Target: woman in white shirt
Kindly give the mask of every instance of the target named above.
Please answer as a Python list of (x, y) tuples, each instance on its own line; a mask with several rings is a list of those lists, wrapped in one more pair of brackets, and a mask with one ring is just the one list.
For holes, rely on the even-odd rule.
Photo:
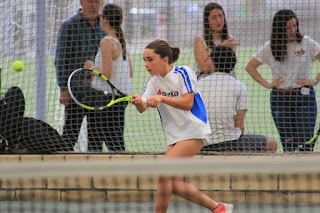
[[(319, 73), (315, 81), (310, 79), (310, 70), (312, 59), (320, 60), (320, 46), (311, 37), (300, 35), (298, 18), (292, 10), (280, 10), (275, 14), (272, 25), (271, 39), (267, 42), (255, 53), (246, 67), (247, 72), (251, 75), (253, 79), (266, 88), (271, 89), (271, 105), (272, 115), (280, 136), (284, 151), (289, 152), (295, 151), (299, 145), (303, 145), (307, 141), (312, 138), (316, 124), (317, 112), (317, 108), (314, 87), (320, 79)], [(264, 79), (258, 71), (258, 67), (264, 63), (270, 66), (272, 72), (273, 78), (271, 83)], [(305, 147), (305, 151), (313, 151), (314, 143)]]
[[(210, 3), (205, 6), (203, 16), (203, 34), (195, 37), (194, 42), (195, 69), (198, 80), (209, 75), (214, 72), (214, 64), (211, 59), (210, 55), (214, 47), (222, 45), (232, 47), (236, 53), (236, 45), (240, 45), (235, 40), (229, 33), (228, 27), (224, 10), (223, 10), (222, 6), (217, 3)], [(235, 77), (234, 69), (230, 74)]]
[[(106, 76), (112, 84), (116, 86), (121, 91), (128, 94), (131, 94), (131, 78), (133, 75), (133, 70), (130, 58), (127, 52), (127, 43), (121, 26), (123, 18), (121, 7), (115, 4), (107, 4), (102, 11), (103, 13), (100, 20), (102, 30), (106, 32), (107, 36), (100, 41), (100, 48), (95, 58), (95, 64), (91, 61), (87, 61), (84, 67), (94, 69)], [(125, 110), (128, 104), (127, 102), (121, 102), (105, 110), (102, 120), (103, 124), (102, 128), (105, 136), (106, 145), (110, 151), (125, 151), (123, 132), (124, 134)], [(107, 89), (104, 80), (95, 77), (92, 81), (92, 87), (99, 91), (106, 91)], [(116, 99), (122, 96), (119, 94), (114, 94)]]

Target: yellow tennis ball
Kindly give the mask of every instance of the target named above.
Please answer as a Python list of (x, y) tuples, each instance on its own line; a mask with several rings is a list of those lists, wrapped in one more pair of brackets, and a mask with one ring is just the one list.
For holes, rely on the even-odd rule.
[(12, 66), (13, 70), (17, 72), (19, 72), (23, 71), (24, 67), (24, 65), (22, 61), (18, 60), (16, 62), (15, 60)]

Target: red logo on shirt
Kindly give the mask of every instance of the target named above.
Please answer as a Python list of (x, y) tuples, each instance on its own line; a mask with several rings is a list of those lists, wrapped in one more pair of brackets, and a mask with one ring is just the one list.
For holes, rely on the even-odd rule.
[(302, 49), (298, 51), (296, 51), (293, 53), (297, 56), (301, 56), (305, 54), (305, 51)]
[(161, 90), (158, 90), (158, 95), (161, 95), (162, 94)]

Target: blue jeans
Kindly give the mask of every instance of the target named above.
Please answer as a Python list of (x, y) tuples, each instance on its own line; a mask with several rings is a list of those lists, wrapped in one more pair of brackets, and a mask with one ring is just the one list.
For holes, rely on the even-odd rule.
[[(283, 145), (284, 152), (292, 152), (296, 150), (299, 145), (302, 145), (313, 137), (315, 125), (316, 125), (317, 111), (317, 106), (314, 88), (311, 86), (309, 95), (302, 95), (300, 91), (289, 94), (284, 93), (279, 91), (272, 91), (270, 99), (271, 103), (271, 109), (274, 122), (280, 135), (282, 145)], [(315, 144), (311, 144), (305, 147), (304, 151), (313, 151), (314, 145)]]

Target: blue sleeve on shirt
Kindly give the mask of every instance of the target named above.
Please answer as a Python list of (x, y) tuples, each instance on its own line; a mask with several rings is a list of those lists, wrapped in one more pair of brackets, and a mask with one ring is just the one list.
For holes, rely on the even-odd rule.
[(174, 73), (179, 73), (181, 74), (185, 85), (187, 89), (187, 92), (193, 92), (193, 90), (189, 75), (187, 71), (184, 67), (176, 67)]
[(205, 123), (207, 123), (208, 119), (207, 120), (207, 115), (205, 107), (201, 97), (199, 93), (198, 93), (194, 95), (194, 101), (193, 106), (191, 110), (192, 114), (194, 115)]

